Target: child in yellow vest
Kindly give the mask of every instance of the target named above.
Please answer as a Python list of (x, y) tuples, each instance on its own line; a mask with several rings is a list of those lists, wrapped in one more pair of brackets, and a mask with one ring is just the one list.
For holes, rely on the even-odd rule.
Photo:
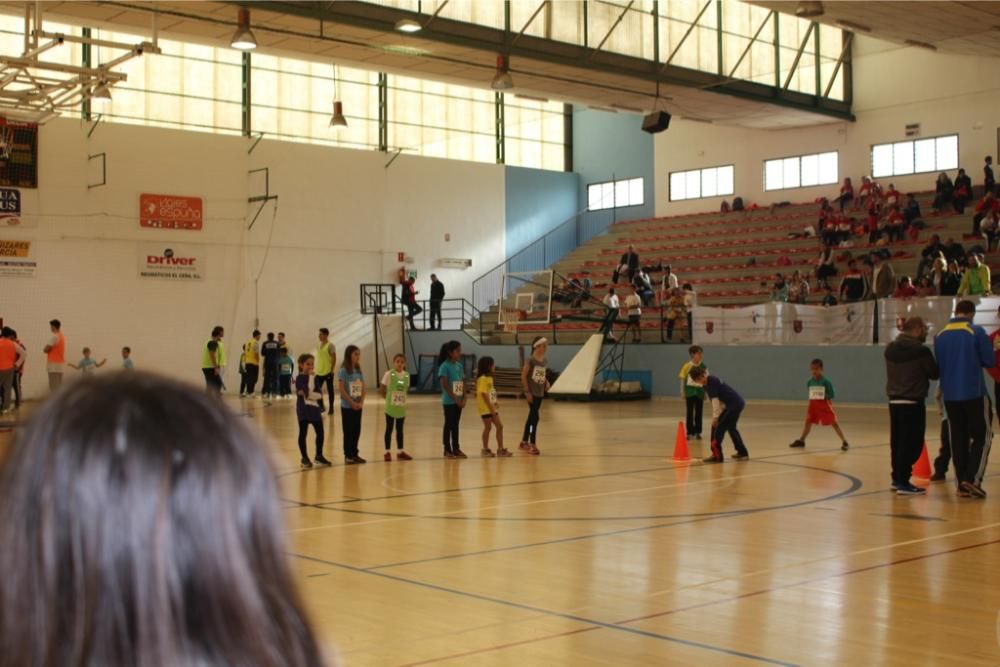
[(478, 411), (482, 420), (484, 429), (482, 435), (482, 457), (495, 457), (489, 446), (489, 439), (491, 427), (496, 426), (496, 438), (498, 447), (496, 455), (503, 457), (508, 457), (512, 456), (511, 452), (503, 447), (503, 425), (500, 419), (496, 393), (494, 385), (495, 363), (493, 357), (485, 356), (479, 359), (477, 376), (476, 391)]

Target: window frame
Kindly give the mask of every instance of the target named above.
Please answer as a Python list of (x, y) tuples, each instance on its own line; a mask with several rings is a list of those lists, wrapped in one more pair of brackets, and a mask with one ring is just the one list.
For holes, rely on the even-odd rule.
[[(645, 205), (645, 176), (638, 176), (628, 178), (603, 181), (587, 184), (587, 211), (592, 212), (633, 207)], [(611, 205), (594, 208), (591, 207), (591, 189), (595, 187), (603, 188), (610, 185), (611, 187)], [(628, 198), (629, 204), (618, 205), (617, 196), (619, 184), (629, 192)], [(640, 181), (641, 185), (639, 189), (641, 197), (641, 201), (637, 203), (632, 203), (631, 196), (633, 189), (631, 185), (635, 181)]]
[[(871, 179), (882, 178), (894, 178), (936, 173), (946, 171), (957, 170), (961, 160), (960, 132), (945, 134), (886, 142), (874, 144), (870, 144), (869, 157)], [(891, 146), (895, 156), (896, 145), (910, 143), (913, 160), (914, 170), (907, 173), (895, 173), (895, 159), (893, 159), (893, 171), (888, 174), (874, 175), (875, 165), (874, 155), (876, 147)], [(915, 144), (919, 141), (929, 141), (934, 141), (935, 149), (934, 168), (926, 171), (917, 171), (917, 165)], [(938, 139), (955, 137), (956, 154), (955, 167), (939, 167), (936, 149)]]
[[(840, 167), (839, 150), (835, 149), (803, 154), (797, 154), (767, 158), (762, 161), (762, 192), (775, 192), (783, 190), (791, 190), (820, 187), (841, 183), (840, 174)], [(833, 180), (828, 182), (818, 180), (816, 184), (802, 185), (802, 164), (803, 158), (815, 157), (818, 163), (820, 156), (834, 154), (837, 160), (837, 172)], [(783, 162), (791, 159), (798, 159), (798, 185), (786, 186), (783, 182), (782, 187), (768, 188), (767, 169), (768, 163)], [(819, 170), (817, 165), (817, 178), (819, 178)]]
[[(668, 172), (668, 178), (667, 182), (668, 190), (668, 199), (670, 202), (681, 201), (691, 201), (695, 200), (731, 196), (735, 194), (736, 186), (735, 163), (724, 164), (692, 169), (688, 169)], [(704, 181), (704, 172), (714, 170), (716, 171), (716, 183), (718, 183), (718, 170), (728, 168), (732, 169), (732, 191), (728, 192), (718, 192), (718, 188), (715, 194), (709, 195), (702, 194), (702, 188)], [(674, 189), (672, 183), (674, 175), (679, 174), (683, 174), (686, 179), (688, 175), (696, 172), (698, 173), (699, 191), (699, 195), (695, 197), (686, 197), (676, 198), (674, 195)]]

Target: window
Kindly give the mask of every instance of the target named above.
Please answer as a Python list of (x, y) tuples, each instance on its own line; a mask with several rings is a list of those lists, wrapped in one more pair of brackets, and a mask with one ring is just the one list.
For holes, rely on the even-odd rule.
[(642, 205), (644, 204), (644, 178), (634, 178), (630, 179), (593, 184), (588, 185), (588, 210), (592, 211)]
[(764, 161), (764, 187), (765, 191), (833, 184), (838, 183), (838, 153), (835, 151), (823, 153), (768, 160)]
[(730, 195), (734, 194), (734, 169), (732, 165), (678, 172), (671, 172), (670, 177), (670, 200), (673, 201)]
[(958, 134), (931, 138), (875, 145), (872, 148), (872, 177), (884, 177), (951, 170), (958, 168)]

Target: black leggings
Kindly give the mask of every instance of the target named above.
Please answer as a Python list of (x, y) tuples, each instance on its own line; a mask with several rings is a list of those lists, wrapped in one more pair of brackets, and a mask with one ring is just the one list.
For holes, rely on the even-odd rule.
[[(327, 414), (333, 414), (334, 409), (333, 405), (335, 398), (333, 387), (333, 375), (332, 374), (320, 375), (314, 375), (314, 391), (321, 392), (325, 385), (326, 389), (325, 397), (331, 402), (327, 409)], [(324, 407), (322, 399), (320, 405), (321, 411)]]
[(202, 368), (206, 383), (206, 388), (209, 393), (221, 394), (223, 387), (222, 379), (220, 375), (216, 373), (215, 368)]
[(539, 413), (543, 398), (535, 396), (529, 406), (529, 412), (526, 420), (522, 437), (522, 442), (529, 442), (536, 445), (537, 429), (540, 415)]
[(451, 405), (445, 404), (443, 406), (445, 421), (443, 429), (442, 440), (445, 453), (454, 453), (460, 451), (459, 436), (459, 430), (462, 408), (457, 405)]
[(343, 450), (346, 458), (353, 458), (358, 456), (358, 445), (361, 433), (362, 417), (362, 411), (341, 407), (342, 418), (343, 440)]
[(385, 418), (386, 425), (384, 439), (385, 447), (386, 451), (391, 449), (391, 443), (393, 427), (395, 425), (397, 449), (404, 450), (404, 426), (405, 418), (394, 418), (386, 413)]
[(688, 436), (701, 435), (703, 423), (703, 399), (697, 396), (693, 397), (686, 397), (686, 427)]
[(323, 457), (324, 434), (324, 427), (321, 417), (314, 421), (302, 420), (299, 421), (298, 445), (301, 456), (303, 460), (308, 460), (306, 443), (308, 430), (310, 424), (314, 427), (316, 438), (315, 458), (319, 459)]

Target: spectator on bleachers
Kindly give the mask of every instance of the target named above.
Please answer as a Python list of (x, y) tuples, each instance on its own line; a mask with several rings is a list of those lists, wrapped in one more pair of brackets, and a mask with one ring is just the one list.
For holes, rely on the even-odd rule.
[(991, 276), (989, 267), (982, 262), (982, 256), (971, 252), (968, 258), (969, 264), (962, 276), (957, 296), (963, 296), (990, 295), (991, 291)]
[(671, 290), (678, 289), (679, 283), (677, 275), (673, 273), (671, 265), (663, 265), (663, 270), (664, 274), (662, 280), (662, 288), (665, 290)]
[(912, 282), (911, 278), (908, 276), (903, 276), (899, 281), (898, 286), (891, 296), (894, 298), (911, 298), (917, 296), (917, 291)]
[(720, 207), (720, 214), (725, 215), (731, 212), (731, 207), (728, 200), (723, 200)]
[(829, 307), (838, 305), (838, 301), (836, 296), (834, 296), (833, 291), (831, 286), (827, 284), (823, 287), (824, 294), (821, 305), (825, 307)]
[(627, 251), (622, 255), (618, 266), (613, 274), (612, 280), (616, 285), (619, 281), (620, 275), (623, 271), (627, 275), (629, 283), (631, 283), (640, 266), (640, 260), (633, 244), (629, 244)]
[(828, 285), (829, 279), (837, 274), (833, 249), (832, 245), (825, 244), (817, 263), (816, 273), (817, 279), (817, 286)]
[(687, 318), (687, 324), (689, 339), (693, 340), (693, 310), (697, 303), (697, 295), (690, 283), (686, 283), (682, 286), (684, 305)]
[(871, 253), (873, 265), (872, 287), (875, 299), (882, 299), (890, 297), (894, 292), (897, 286), (894, 270), (888, 258), (883, 257), (881, 253)]
[(919, 297), (927, 297), (936, 296), (937, 292), (932, 283), (930, 276), (925, 276), (919, 279), (919, 283), (916, 288), (916, 295)]
[(739, 196), (734, 197), (732, 208), (733, 212), (740, 211), (744, 211), (745, 209), (743, 198)]
[(962, 245), (957, 242), (952, 238), (946, 239), (944, 250), (944, 255), (948, 262), (955, 262), (960, 267), (964, 266), (966, 262), (966, 253)]
[(898, 204), (892, 204), (886, 217), (885, 227), (887, 236), (889, 242), (897, 241), (902, 242), (904, 238), (904, 234), (906, 229), (905, 220)]
[(601, 302), (610, 310), (616, 311), (620, 310), (620, 303), (618, 295), (617, 295), (614, 287), (611, 287)]
[(973, 222), (972, 236), (981, 236), (981, 225), (983, 220), (989, 217), (998, 215), (1000, 212), (1000, 200), (998, 200), (992, 191), (988, 191), (976, 206)]
[(954, 185), (951, 180), (945, 172), (941, 172), (936, 182), (935, 195), (932, 206), (939, 213), (947, 207), (953, 206), (954, 190)]
[(888, 189), (884, 194), (883, 199), (885, 205), (890, 207), (902, 203), (901, 200), (902, 195), (896, 188), (894, 183), (890, 183)]
[(992, 156), (986, 156), (984, 162), (984, 192), (991, 192), (995, 190), (995, 180), (992, 165)]
[(857, 198), (855, 200), (856, 207), (867, 209), (871, 198), (873, 188), (871, 179), (866, 176), (862, 176), (862, 184), (858, 192)]
[(791, 303), (798, 303), (802, 304), (806, 303), (810, 290), (808, 281), (803, 279), (799, 271), (795, 269), (789, 282), (788, 293), (788, 301)]
[(653, 300), (655, 295), (649, 276), (640, 268), (636, 273), (632, 281), (633, 288), (640, 297), (643, 305), (648, 307)]
[(781, 273), (777, 273), (771, 292), (771, 300), (777, 302), (787, 302), (789, 295), (789, 288), (787, 283)]
[(685, 309), (683, 292), (679, 289), (673, 289), (668, 292), (669, 296), (664, 305), (664, 317), (667, 323), (667, 340), (672, 342), (673, 332), (678, 319), (681, 317)]
[(573, 296), (570, 307), (577, 308), (581, 306), (583, 299), (590, 299), (590, 291), (593, 286), (589, 272), (585, 271), (571, 278), (570, 285), (573, 292)]
[(839, 196), (834, 200), (839, 204), (839, 209), (842, 213), (844, 211), (848, 203), (852, 202), (854, 198), (854, 189), (850, 177), (845, 177), (845, 178), (841, 187)]
[(868, 284), (866, 278), (858, 268), (856, 260), (852, 259), (848, 261), (848, 267), (841, 281), (839, 293), (841, 301), (847, 303), (857, 302), (865, 299), (868, 292)]
[(998, 239), (1000, 236), (1000, 214), (994, 213), (984, 218), (981, 223), (981, 231), (987, 240), (987, 249), (991, 252), (996, 248)]
[(906, 201), (903, 207), (903, 214), (907, 225), (913, 225), (913, 223), (921, 218), (921, 211), (920, 206), (913, 193), (908, 193)]
[(959, 272), (959, 265), (955, 262), (948, 262), (945, 271), (942, 272), (940, 280), (937, 286), (939, 295), (944, 296), (956, 296), (958, 292), (961, 282), (961, 276)]
[(966, 204), (973, 198), (973, 187), (971, 179), (966, 173), (965, 170), (960, 168), (954, 182), (953, 205), (955, 211), (963, 215)]

